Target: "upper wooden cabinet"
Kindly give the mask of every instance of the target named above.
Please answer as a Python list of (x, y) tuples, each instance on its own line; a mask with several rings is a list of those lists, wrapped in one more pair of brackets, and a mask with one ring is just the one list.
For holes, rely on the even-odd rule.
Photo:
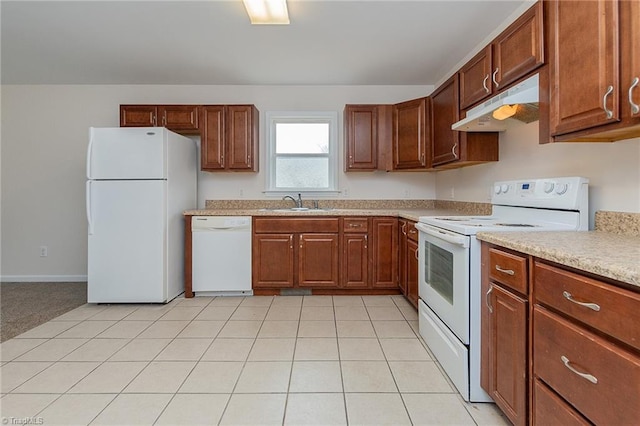
[(378, 166), (377, 162), (378, 150), (378, 105), (346, 105), (344, 112), (345, 165), (345, 171), (369, 171), (376, 170)]
[(198, 105), (120, 105), (120, 127), (145, 127), (162, 126), (174, 131), (181, 133), (196, 133), (199, 131), (198, 110)]
[(202, 107), (201, 122), (201, 169), (208, 171), (258, 171), (258, 112), (254, 105), (208, 105)]
[(549, 116), (551, 141), (612, 141), (640, 136), (640, 31), (640, 4), (636, 1), (625, 1), (596, 0), (588, 2), (556, 1), (545, 2), (548, 14), (549, 84)]
[(466, 109), (494, 94), (533, 71), (544, 63), (543, 22), (543, 4), (540, 0), (499, 35), (491, 44), (487, 46), (459, 70), (460, 83), (460, 109)]
[(393, 170), (420, 169), (427, 169), (430, 165), (427, 148), (430, 144), (429, 138), (431, 134), (429, 129), (430, 103), (428, 98), (420, 98), (393, 105), (393, 135), (392, 144), (393, 166)]
[(458, 106), (459, 95), (458, 82), (458, 74), (456, 73), (431, 94), (431, 126), (432, 130), (431, 145), (431, 165), (436, 169), (456, 168), (491, 161), (498, 161), (498, 132), (460, 132), (451, 130), (451, 125), (460, 119), (460, 114)]

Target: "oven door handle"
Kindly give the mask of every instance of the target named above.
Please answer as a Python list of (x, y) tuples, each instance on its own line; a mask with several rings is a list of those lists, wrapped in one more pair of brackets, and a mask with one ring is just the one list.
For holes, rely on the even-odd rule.
[(458, 245), (464, 248), (469, 248), (469, 240), (467, 236), (458, 235), (447, 232), (429, 227), (421, 223), (416, 223), (415, 226), (420, 232), (424, 232), (426, 234), (453, 244)]

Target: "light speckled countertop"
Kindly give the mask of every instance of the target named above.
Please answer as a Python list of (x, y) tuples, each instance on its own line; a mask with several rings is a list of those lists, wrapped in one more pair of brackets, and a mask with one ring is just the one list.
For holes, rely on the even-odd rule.
[(288, 211), (268, 209), (212, 209), (190, 210), (184, 212), (184, 216), (276, 216), (289, 217), (293, 216), (297, 217), (316, 216), (386, 216), (399, 217), (416, 221), (422, 216), (459, 215), (464, 215), (465, 213), (459, 211), (448, 209), (395, 209), (391, 208), (387, 209), (345, 209), (338, 208), (329, 210), (317, 209), (312, 209), (304, 211)]
[(484, 232), (476, 234), (478, 239), (540, 258), (636, 286), (640, 291), (640, 236), (625, 235), (599, 231), (572, 232), (543, 231), (544, 232)]

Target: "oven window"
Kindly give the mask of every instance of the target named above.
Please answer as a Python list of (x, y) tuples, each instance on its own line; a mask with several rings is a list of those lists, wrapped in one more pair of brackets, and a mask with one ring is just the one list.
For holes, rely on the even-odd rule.
[(425, 275), (424, 280), (429, 285), (450, 304), (453, 305), (453, 253), (450, 252), (428, 242), (425, 242)]

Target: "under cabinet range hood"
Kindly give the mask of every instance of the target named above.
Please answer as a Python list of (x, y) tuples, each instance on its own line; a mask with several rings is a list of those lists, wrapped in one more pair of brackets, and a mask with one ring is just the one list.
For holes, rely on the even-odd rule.
[(516, 120), (527, 123), (539, 120), (538, 102), (539, 98), (539, 75), (537, 74), (475, 107), (468, 110), (465, 118), (451, 125), (452, 130), (468, 132), (493, 132), (506, 130), (510, 120)]

